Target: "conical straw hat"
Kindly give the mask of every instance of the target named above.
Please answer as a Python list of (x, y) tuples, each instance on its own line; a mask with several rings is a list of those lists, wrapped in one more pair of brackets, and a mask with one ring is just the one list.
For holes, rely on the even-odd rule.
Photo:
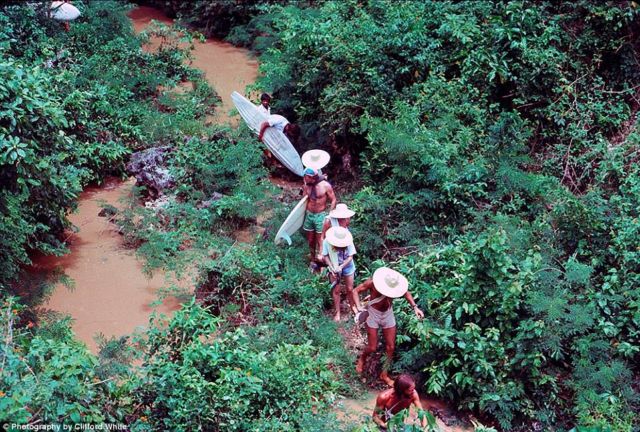
[(408, 280), (403, 275), (396, 271), (387, 267), (381, 267), (374, 272), (373, 277), (373, 283), (376, 290), (386, 297), (395, 298), (403, 296), (408, 291)]
[(353, 239), (351, 234), (348, 229), (341, 227), (332, 227), (327, 230), (326, 235), (326, 239), (328, 243), (335, 247), (347, 247), (353, 243)]
[(309, 168), (320, 169), (324, 167), (329, 163), (330, 159), (330, 155), (326, 151), (320, 150), (309, 150), (302, 155), (302, 162), (304, 166)]
[(355, 213), (355, 212), (349, 209), (347, 205), (343, 203), (339, 203), (334, 210), (329, 211), (329, 216), (333, 218), (340, 219), (348, 218), (352, 217)]

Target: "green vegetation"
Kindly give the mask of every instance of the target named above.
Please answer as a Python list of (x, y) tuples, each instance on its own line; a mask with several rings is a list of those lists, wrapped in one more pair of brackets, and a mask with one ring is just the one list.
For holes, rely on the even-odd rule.
[[(640, 195), (638, 112), (640, 105), (640, 7), (634, 2), (454, 2), (349, 0), (314, 2), (200, 2), (188, 9), (179, 2), (159, 2), (202, 33), (226, 38), (260, 53), (262, 75), (254, 87), (274, 94), (274, 112), (281, 112), (302, 124), (306, 139), (301, 148), (323, 147), (333, 155), (330, 176), (339, 187), (357, 177), (341, 200), (358, 210), (351, 226), (359, 249), (359, 278), (386, 261), (407, 275), (425, 318), (419, 322), (404, 304), (395, 306), (399, 325), (397, 369), (421, 374), (424, 392), (440, 396), (505, 430), (591, 430), (632, 431), (640, 429), (640, 253), (638, 248)], [(322, 313), (329, 300), (325, 282), (305, 271), (303, 239), (288, 249), (277, 248), (257, 232), (254, 244), (236, 244), (231, 233), (261, 223), (268, 238), (288, 212), (267, 178), (254, 138), (247, 131), (203, 124), (216, 98), (199, 73), (184, 65), (192, 35), (157, 25), (151, 32), (165, 41), (157, 52), (143, 52), (124, 15), (109, 2), (78, 3), (84, 15), (67, 34), (35, 9), (22, 4), (0, 8), (0, 112), (0, 285), (7, 287), (33, 252), (65, 253), (60, 234), (68, 225), (65, 216), (85, 184), (119, 173), (132, 150), (170, 144), (169, 168), (178, 185), (161, 208), (143, 208), (136, 202), (118, 216), (127, 240), (145, 257), (148, 267), (197, 273), (196, 301), (190, 301), (168, 321), (155, 317), (149, 331), (136, 340), (107, 340), (98, 359), (73, 339), (67, 321), (41, 319), (14, 297), (3, 296), (0, 396), (0, 420), (63, 422), (71, 420), (124, 422), (133, 430), (344, 430), (328, 413), (331, 403), (353, 383), (352, 359), (334, 325)], [(170, 90), (182, 81), (191, 81), (194, 88), (183, 96)], [(142, 365), (129, 366), (135, 352)]]
[(294, 108), (309, 132), (318, 129), (333, 137), (343, 152), (359, 159), (364, 187), (351, 198), (359, 211), (353, 227), (359, 243), (369, 257), (391, 259), (407, 253), (397, 264), (409, 274), (421, 307), (429, 312), (424, 322), (405, 314), (400, 321), (402, 368), (424, 373), (428, 392), (445, 395), (462, 406), (492, 415), (505, 430), (534, 420), (546, 427), (570, 427), (574, 424), (623, 430), (637, 429), (638, 391), (637, 385), (640, 325), (637, 248), (638, 207), (637, 180), (638, 39), (639, 13), (635, 3), (551, 2), (530, 5), (520, 2), (411, 2), (327, 2), (317, 8), (273, 7), (276, 41), (262, 57), (264, 76), (258, 86), (271, 90), (284, 109)]

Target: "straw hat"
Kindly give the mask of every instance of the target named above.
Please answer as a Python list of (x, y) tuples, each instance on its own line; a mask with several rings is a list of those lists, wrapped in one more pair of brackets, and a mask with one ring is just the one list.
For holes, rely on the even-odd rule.
[(408, 291), (408, 281), (403, 275), (396, 271), (387, 267), (381, 267), (374, 272), (373, 277), (373, 283), (376, 290), (386, 297), (395, 298), (403, 296)]
[(302, 155), (302, 162), (306, 168), (307, 167), (316, 169), (320, 169), (324, 167), (329, 163), (330, 159), (330, 155), (326, 151), (320, 150), (309, 150)]
[(343, 203), (339, 203), (334, 210), (329, 211), (329, 216), (333, 218), (340, 219), (348, 218), (352, 217), (355, 213), (355, 212), (349, 209), (347, 205)]
[(332, 227), (327, 230), (326, 235), (326, 239), (328, 243), (335, 247), (347, 247), (353, 243), (353, 238), (351, 234), (348, 229), (341, 227)]

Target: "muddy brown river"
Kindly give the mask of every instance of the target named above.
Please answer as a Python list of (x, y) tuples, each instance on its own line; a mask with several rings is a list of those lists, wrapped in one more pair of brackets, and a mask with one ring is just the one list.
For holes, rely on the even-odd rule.
[[(68, 217), (79, 231), (68, 236), (70, 253), (62, 257), (34, 257), (33, 272), (47, 272), (59, 267), (74, 281), (74, 289), (69, 289), (59, 284), (44, 307), (70, 315), (74, 319), (73, 328), (77, 336), (96, 354), (98, 348), (93, 336), (101, 334), (107, 337), (127, 335), (147, 325), (151, 313), (155, 310), (161, 313), (169, 314), (181, 305), (176, 298), (168, 297), (158, 306), (151, 305), (158, 300), (158, 290), (172, 282), (171, 276), (156, 271), (150, 279), (142, 272), (143, 264), (135, 255), (134, 251), (125, 248), (116, 226), (98, 215), (101, 208), (98, 202), (103, 201), (117, 207), (120, 199), (128, 195), (134, 183), (132, 179), (125, 181), (110, 179), (99, 187), (87, 187), (80, 196), (78, 211)], [(247, 51), (219, 41), (208, 40), (203, 43), (196, 41), (193, 66), (205, 71), (206, 77), (222, 98), (222, 106), (217, 108), (214, 122), (237, 122), (227, 115), (232, 108), (230, 95), (233, 90), (241, 91), (257, 77), (258, 64)], [(153, 19), (166, 23), (172, 23), (161, 11), (148, 7), (138, 7), (129, 14), (136, 32), (145, 28)]]

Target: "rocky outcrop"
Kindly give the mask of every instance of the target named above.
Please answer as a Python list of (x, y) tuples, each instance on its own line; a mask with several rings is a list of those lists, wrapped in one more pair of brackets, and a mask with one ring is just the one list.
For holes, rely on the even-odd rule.
[(132, 154), (129, 162), (126, 166), (128, 174), (135, 176), (137, 182), (137, 186), (144, 186), (151, 197), (156, 197), (175, 186), (175, 180), (166, 166), (166, 159), (167, 155), (171, 150), (171, 146), (165, 146), (151, 148)]

